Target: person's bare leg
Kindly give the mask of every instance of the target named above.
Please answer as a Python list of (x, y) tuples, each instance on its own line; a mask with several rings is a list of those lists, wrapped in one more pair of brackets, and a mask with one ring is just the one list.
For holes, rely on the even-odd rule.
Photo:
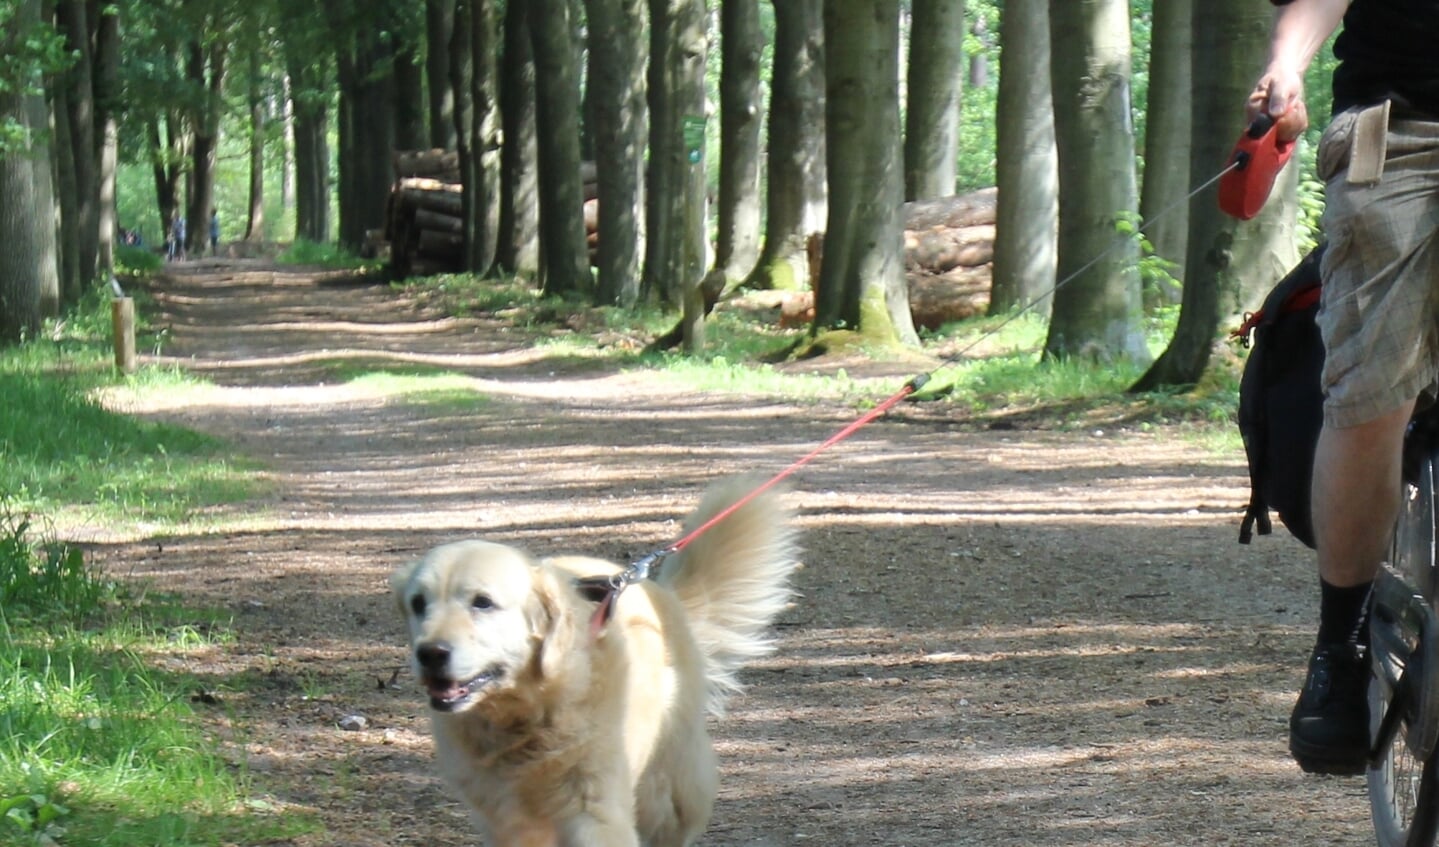
[(1318, 442), (1313, 476), (1312, 509), (1320, 578), (1332, 585), (1342, 587), (1354, 586), (1371, 581), (1387, 552), (1394, 521), (1397, 515), (1402, 440), (1415, 404), (1411, 401), (1399, 409), (1363, 424), (1342, 428), (1324, 425)]
[(1314, 773), (1363, 774), (1367, 757), (1369, 725), (1367, 695), (1368, 674), (1366, 616), (1369, 588), (1387, 551), (1399, 503), (1402, 440), (1413, 406), (1412, 402), (1381, 417), (1353, 427), (1337, 428), (1324, 425), (1318, 442), (1313, 478), (1312, 509), (1321, 578), (1319, 628), (1304, 684), (1290, 718), (1290, 750), (1301, 769)]

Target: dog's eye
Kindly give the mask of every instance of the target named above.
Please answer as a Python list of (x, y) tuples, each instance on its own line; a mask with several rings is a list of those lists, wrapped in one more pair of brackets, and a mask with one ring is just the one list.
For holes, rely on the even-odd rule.
[(417, 594), (410, 599), (410, 608), (414, 615), (418, 616), (422, 616), (426, 609), (426, 600), (424, 596)]
[(476, 594), (472, 600), (472, 608), (482, 611), (494, 608), (494, 601), (489, 597), (482, 594)]

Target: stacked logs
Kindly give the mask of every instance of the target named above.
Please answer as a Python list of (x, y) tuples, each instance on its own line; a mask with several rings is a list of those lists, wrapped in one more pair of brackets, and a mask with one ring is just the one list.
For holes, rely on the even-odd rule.
[[(394, 178), (387, 205), (386, 225), (380, 239), (388, 242), (391, 267), (399, 277), (420, 276), (463, 270), (464, 230), (462, 188), (457, 151), (433, 149), (412, 151), (396, 151), (392, 157)], [(582, 164), (585, 224), (592, 261), (597, 245), (597, 203), (596, 168), (592, 161)]]
[(396, 151), (393, 156), (394, 181), (388, 198), (385, 237), (389, 243), (391, 267), (399, 277), (427, 275), (460, 270), (463, 265), (463, 207), (458, 155), (455, 151), (434, 150)]
[(945, 323), (984, 314), (989, 302), (995, 229), (997, 192), (994, 187), (967, 194), (904, 204), (904, 228), (905, 262), (911, 312), (916, 327), (934, 329)]

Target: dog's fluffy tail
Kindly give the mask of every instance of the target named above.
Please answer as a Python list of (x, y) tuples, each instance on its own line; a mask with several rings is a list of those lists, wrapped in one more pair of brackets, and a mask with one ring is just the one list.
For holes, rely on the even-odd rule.
[[(791, 600), (790, 578), (798, 564), (795, 532), (789, 514), (774, 491), (766, 491), (704, 532), (663, 564), (658, 579), (680, 598), (707, 663), (708, 709), (720, 715), (729, 696), (739, 689), (736, 672), (748, 661), (774, 649), (768, 628)], [(736, 478), (712, 487), (686, 523), (686, 534), (710, 520), (751, 491), (758, 482), (749, 478)]]

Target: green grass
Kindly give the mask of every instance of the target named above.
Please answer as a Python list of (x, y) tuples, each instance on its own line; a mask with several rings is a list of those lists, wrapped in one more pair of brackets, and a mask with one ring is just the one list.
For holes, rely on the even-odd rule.
[[(1131, 395), (1128, 391), (1144, 370), (1129, 362), (1106, 363), (1042, 358), (1048, 323), (1034, 315), (979, 317), (924, 334), (922, 350), (941, 359), (920, 398), (954, 406), (956, 416), (984, 421), (1019, 416), (1034, 425), (1064, 428), (1106, 423), (1145, 428), (1179, 422), (1197, 425), (1200, 435), (1231, 451), (1239, 442), (1232, 423), (1238, 395), (1238, 368), (1229, 359), (1213, 363), (1203, 385), (1183, 391)], [(887, 397), (902, 386), (905, 380), (855, 379), (842, 370), (831, 376), (782, 372), (772, 364), (805, 339), (804, 330), (786, 329), (738, 310), (719, 307), (706, 323), (706, 348), (699, 356), (641, 351), (644, 345), (673, 326), (677, 315), (655, 308), (591, 308), (542, 296), (524, 280), (481, 279), (461, 273), (397, 283), (409, 294), (440, 304), (450, 315), (490, 315), (537, 334), (534, 343), (558, 355), (572, 353), (601, 358), (617, 367), (655, 372), (694, 389), (781, 396), (794, 400), (851, 400), (861, 405)], [(1178, 317), (1178, 307), (1169, 307), (1150, 318), (1145, 328), (1150, 351), (1157, 356), (1167, 345)], [(636, 343), (602, 350), (595, 339), (617, 333), (630, 335)], [(877, 359), (894, 355), (889, 351), (862, 351)]]
[[(212, 507), (242, 500), (262, 490), (255, 470), (228, 457), (224, 445), (197, 432), (110, 411), (97, 400), (97, 391), (106, 386), (162, 387), (191, 382), (173, 368), (145, 367), (129, 378), (116, 374), (111, 360), (108, 295), (91, 294), (69, 316), (50, 327), (43, 338), (0, 352), (0, 467), (0, 493), (19, 508), (59, 517), (61, 513), (118, 527), (137, 523), (170, 524), (188, 520)], [(153, 335), (146, 343), (161, 343)]]
[(362, 259), (349, 252), (339, 245), (330, 243), (317, 243), (302, 239), (295, 241), (275, 258), (281, 264), (313, 266), (334, 269), (359, 269), (376, 268), (383, 264), (377, 261)]
[(5, 505), (0, 508), (0, 844), (77, 844), (134, 847), (225, 844), (281, 837), (314, 828), (308, 816), (275, 814), (270, 800), (254, 796), (242, 769), (224, 757), (191, 708), (189, 694), (200, 687), (194, 679), (151, 666), (150, 655), (174, 656), (224, 637), (224, 617), (168, 605), (156, 598), (137, 599), (90, 568), (77, 549), (35, 541), (31, 519)]

